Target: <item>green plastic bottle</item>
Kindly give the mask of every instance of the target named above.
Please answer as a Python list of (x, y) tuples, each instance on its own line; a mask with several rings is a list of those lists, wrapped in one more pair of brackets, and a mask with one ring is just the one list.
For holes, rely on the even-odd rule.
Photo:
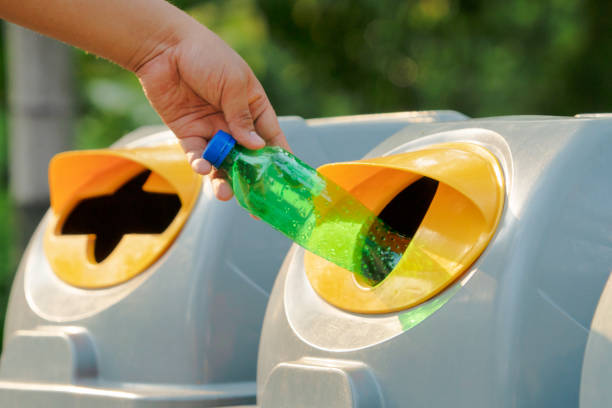
[(226, 132), (218, 131), (208, 145), (202, 156), (217, 168), (225, 171), (238, 202), (253, 215), (268, 223), (304, 248), (341, 267), (363, 276), (373, 284), (378, 283), (387, 276), (399, 261), (410, 240), (389, 227), (353, 196), (290, 153), (279, 147), (266, 147), (256, 150), (250, 150), (241, 146)]

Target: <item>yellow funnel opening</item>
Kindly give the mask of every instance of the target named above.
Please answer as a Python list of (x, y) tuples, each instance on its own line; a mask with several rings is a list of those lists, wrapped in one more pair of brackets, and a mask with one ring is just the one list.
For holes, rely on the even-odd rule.
[[(86, 288), (103, 288), (124, 282), (142, 272), (156, 261), (172, 243), (186, 221), (197, 199), (201, 184), (201, 177), (194, 173), (187, 162), (178, 144), (151, 147), (79, 151), (58, 154), (51, 161), (49, 170), (51, 213), (44, 239), (44, 250), (51, 267), (57, 276), (71, 285)], [(140, 178), (140, 183), (132, 189), (149, 200), (143, 205), (162, 199), (169, 200), (174, 207), (166, 215), (167, 222), (158, 231), (152, 232), (145, 228), (143, 234), (139, 226), (116, 236), (102, 256), (95, 253), (103, 238), (100, 229), (113, 232), (117, 227), (104, 228), (105, 216), (117, 220), (115, 212), (123, 212), (121, 220), (127, 224), (141, 216), (142, 206), (134, 206), (129, 194), (114, 200), (109, 198)], [(81, 212), (79, 205), (100, 199), (105, 200)], [(81, 231), (69, 231), (68, 224), (80, 224)], [(96, 227), (90, 231), (82, 224), (89, 222)], [(115, 203), (113, 208), (105, 208), (107, 202)], [(155, 218), (157, 213), (152, 212), (150, 217)], [(72, 222), (75, 217), (80, 220)]]
[(359, 313), (387, 313), (413, 307), (433, 297), (461, 276), (480, 255), (494, 234), (504, 206), (504, 185), (503, 174), (495, 157), (483, 147), (468, 143), (449, 143), (432, 146), (421, 150), (384, 157), (324, 165), (318, 171), (350, 192), (377, 214), (396, 196), (408, 186), (423, 177), (438, 180), (438, 187), (427, 211), (398, 265), (382, 282), (375, 286), (369, 286), (349, 271), (341, 268), (307, 251), (304, 262), (307, 276), (314, 290), (329, 303), (346, 310)]

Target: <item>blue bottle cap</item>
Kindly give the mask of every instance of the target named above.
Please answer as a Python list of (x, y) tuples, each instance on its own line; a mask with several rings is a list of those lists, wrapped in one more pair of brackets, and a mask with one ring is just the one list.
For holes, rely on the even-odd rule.
[(229, 134), (219, 129), (210, 141), (202, 154), (202, 158), (210, 162), (214, 167), (219, 168), (225, 158), (233, 148), (237, 141)]

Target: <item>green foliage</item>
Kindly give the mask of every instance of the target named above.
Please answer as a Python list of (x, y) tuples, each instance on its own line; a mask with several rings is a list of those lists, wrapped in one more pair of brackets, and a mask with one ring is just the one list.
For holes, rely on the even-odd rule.
[(106, 147), (123, 135), (140, 126), (161, 123), (160, 119), (149, 104), (141, 89), (139, 82), (134, 75), (107, 61), (90, 54), (79, 52), (78, 59), (78, 72), (80, 111), (77, 122), (75, 146), (81, 149)]
[(11, 204), (7, 186), (8, 168), (8, 162), (6, 122), (6, 116), (3, 104), (0, 101), (0, 340), (1, 342), (3, 332), (6, 306), (8, 302), (9, 293), (15, 270), (17, 257), (14, 236), (14, 229)]
[[(6, 75), (5, 70), (5, 51), (4, 34), (2, 30), (0, 30), (0, 192), (7, 186), (8, 176), (8, 139), (6, 121), (6, 110), (7, 92), (5, 84)], [(2, 220), (2, 213), (0, 213), (0, 223)], [(0, 26), (0, 29), (4, 28)]]
[(4, 190), (8, 184), (8, 139), (6, 119), (6, 111), (4, 107), (0, 101), (0, 191)]
[(6, 307), (8, 303), (8, 299), (13, 278), (15, 272), (17, 255), (15, 251), (14, 229), (13, 222), (10, 198), (6, 189), (0, 188), (0, 340), (1, 342), (4, 325)]
[[(273, 0), (257, 0), (268, 22), (272, 40), (296, 56), (303, 74), (293, 76), (293, 81), (308, 81), (310, 89), (324, 89), (324, 93), (309, 92), (303, 95), (314, 106), (320, 107), (314, 115), (326, 115), (324, 100), (330, 97), (347, 98), (352, 109), (344, 113), (393, 111), (420, 109), (455, 109), (473, 116), (534, 113), (571, 114), (587, 110), (610, 110), (610, 80), (606, 78), (606, 59), (602, 54), (610, 54), (611, 31), (603, 16), (609, 16), (611, 6), (604, 2), (591, 0), (587, 6), (579, 0), (551, 0), (539, 2), (520, 0), (510, 2), (473, 0), (421, 0), (408, 2), (359, 0), (298, 0), (279, 3)], [(572, 78), (577, 70), (585, 80), (603, 85), (603, 90), (593, 92), (598, 98), (587, 97), (577, 104), (576, 96), (585, 96), (580, 84)], [(275, 99), (283, 97), (273, 88)], [(573, 92), (561, 92), (571, 87)], [(283, 101), (282, 106), (292, 108)]]

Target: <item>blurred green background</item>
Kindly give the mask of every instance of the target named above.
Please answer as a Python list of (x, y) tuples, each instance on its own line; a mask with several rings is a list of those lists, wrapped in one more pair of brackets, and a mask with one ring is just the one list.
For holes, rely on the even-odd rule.
[[(609, 72), (612, 59), (612, 2), (600, 0), (520, 0), (514, 1), (486, 0), (306, 0), (288, 1), (260, 0), (174, 0), (175, 4), (215, 31), (242, 55), (260, 79), (279, 115), (299, 115), (305, 118), (352, 114), (415, 110), (454, 109), (473, 117), (524, 114), (572, 115), (581, 112), (612, 112), (612, 77)], [(95, 56), (74, 49), (77, 72), (78, 114), (75, 148), (92, 148), (106, 146), (127, 132), (142, 125), (162, 123), (147, 103), (135, 76)], [(0, 152), (0, 325), (3, 321), (8, 294), (20, 253), (15, 239), (17, 230), (11, 198), (8, 193), (6, 104), (5, 36), (0, 35)]]

